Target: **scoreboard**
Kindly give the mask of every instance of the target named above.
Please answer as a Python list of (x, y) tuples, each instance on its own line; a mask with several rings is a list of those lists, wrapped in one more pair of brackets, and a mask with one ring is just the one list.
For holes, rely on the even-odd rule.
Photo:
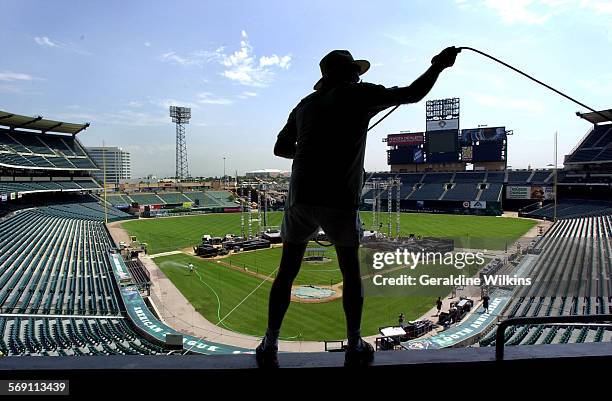
[(431, 131), (427, 132), (427, 148), (428, 154), (435, 153), (456, 153), (458, 150), (458, 130), (450, 129), (452, 130), (443, 130)]
[(461, 160), (465, 162), (502, 162), (506, 160), (507, 146), (507, 136), (505, 127), (488, 127), (486, 128), (463, 129), (460, 136), (461, 156)]
[(459, 98), (455, 98), (426, 101), (426, 132), (401, 132), (397, 134), (390, 134), (383, 140), (389, 147), (387, 154), (388, 164), (456, 163), (503, 162), (507, 161), (507, 132), (505, 127), (483, 127), (468, 129), (459, 129)]

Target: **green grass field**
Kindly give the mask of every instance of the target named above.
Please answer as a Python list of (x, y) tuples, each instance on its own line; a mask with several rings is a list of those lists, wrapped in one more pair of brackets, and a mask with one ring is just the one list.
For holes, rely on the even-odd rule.
[[(155, 258), (155, 262), (200, 313), (211, 322), (227, 329), (259, 337), (265, 330), (267, 314), (267, 301), (271, 283), (243, 270), (273, 277), (280, 261), (281, 248), (272, 248), (264, 250), (235, 254), (223, 259), (223, 263), (232, 265), (235, 269), (213, 261), (182, 254)], [(473, 246), (478, 238), (498, 238), (497, 249), (502, 249), (506, 241), (511, 242), (529, 230), (535, 224), (528, 220), (490, 217), (416, 214), (402, 214), (402, 235), (412, 233), (423, 236), (454, 237), (457, 244)], [(221, 236), (230, 233), (240, 234), (240, 214), (212, 214), (196, 216), (130, 221), (123, 223), (123, 227), (132, 235), (149, 244), (149, 254), (181, 249), (199, 243), (202, 234)], [(302, 303), (292, 302), (283, 325), (281, 336), (286, 339), (301, 340), (329, 340), (345, 338), (345, 327), (341, 299), (320, 303)], [(403, 289), (384, 296), (366, 294), (362, 328), (363, 335), (377, 334), (379, 327), (396, 324), (398, 314), (403, 312), (408, 320), (416, 319), (432, 307), (437, 296), (447, 294), (451, 288), (436, 288), (435, 293), (421, 289)], [(327, 250), (330, 262), (319, 264), (304, 263), (295, 284), (333, 285), (342, 281), (333, 247)], [(271, 225), (280, 224), (282, 213), (271, 213), (269, 219)], [(394, 277), (407, 272), (403, 269), (385, 272), (385, 277)], [(451, 274), (452, 270), (436, 269), (431, 276), (441, 276)], [(190, 262), (196, 266), (196, 272), (190, 275), (185, 266)], [(368, 227), (372, 216), (365, 212), (361, 218)]]
[[(535, 224), (532, 220), (482, 216), (402, 213), (400, 222), (402, 235), (414, 234), (423, 236), (448, 237), (455, 239), (457, 247), (468, 247), (478, 249), (502, 249), (528, 231)], [(147, 243), (149, 254), (172, 251), (199, 244), (203, 234), (222, 236), (229, 233), (240, 235), (240, 213), (212, 214), (170, 218), (144, 219), (123, 222), (122, 226), (132, 235), (136, 235), (139, 240)], [(269, 225), (280, 225), (283, 212), (273, 212), (268, 214)], [(367, 212), (362, 212), (361, 217), (367, 228), (371, 227), (372, 215)], [(255, 222), (252, 229), (256, 230)], [(386, 223), (386, 216), (382, 219)]]
[[(217, 324), (222, 320), (220, 326), (234, 331), (256, 336), (260, 336), (265, 332), (267, 315), (267, 302), (271, 284), (261, 279), (200, 258), (186, 255), (173, 255), (154, 259), (157, 264), (201, 314), (212, 323)], [(341, 339), (345, 337), (345, 326), (341, 299), (324, 303), (292, 303), (287, 313), (282, 329), (281, 338), (295, 340), (326, 340)], [(366, 297), (362, 325), (363, 335), (370, 335), (378, 333), (378, 327), (396, 324), (398, 314), (403, 311), (408, 319), (416, 319), (432, 307), (435, 298), (430, 296), (407, 296), (405, 297)], [(194, 264), (197, 273), (192, 275), (185, 267), (190, 262)]]

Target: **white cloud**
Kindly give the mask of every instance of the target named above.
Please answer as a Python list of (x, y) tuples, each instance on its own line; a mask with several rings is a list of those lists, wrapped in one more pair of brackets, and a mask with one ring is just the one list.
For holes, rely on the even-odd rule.
[(88, 56), (92, 55), (92, 53), (88, 51), (81, 49), (79, 45), (71, 42), (67, 43), (63, 43), (56, 40), (52, 40), (46, 36), (38, 36), (34, 37), (34, 41), (39, 45), (45, 47), (61, 49), (67, 50), (73, 52), (77, 54)]
[(195, 63), (191, 60), (187, 58), (179, 56), (174, 52), (166, 52), (168, 53), (163, 53), (161, 56), (162, 60), (166, 61), (170, 61), (183, 66), (190, 65), (194, 64)]
[(250, 43), (246, 31), (241, 30), (240, 48), (232, 53), (226, 53), (224, 47), (220, 47), (212, 51), (204, 50), (200, 50), (189, 53), (186, 55), (180, 55), (173, 51), (161, 54), (161, 60), (184, 66), (202, 66), (213, 61), (219, 64), (224, 68), (221, 75), (242, 85), (257, 87), (264, 87), (273, 81), (275, 74), (274, 69), (289, 69), (292, 57), (290, 54), (282, 55), (273, 54), (269, 56), (264, 55), (259, 57), (255, 55), (253, 47)]
[(52, 41), (49, 37), (45, 36), (38, 37), (38, 36), (34, 38), (35, 42), (39, 45), (49, 47), (58, 47), (61, 45), (58, 43), (56, 43)]
[(529, 24), (541, 24), (549, 20), (553, 13), (553, 7), (549, 6), (546, 1), (520, 0), (514, 0), (510, 1), (504, 0), (484, 0), (484, 5), (498, 13), (502, 20), (503, 21), (510, 24), (519, 22)]
[(290, 65), (291, 57), (290, 55), (287, 55), (280, 57), (275, 54), (269, 57), (265, 56), (260, 57), (259, 62), (259, 66), (262, 67), (273, 66), (277, 66), (284, 69), (288, 69)]
[(233, 101), (229, 99), (217, 97), (211, 93), (209, 92), (202, 92), (197, 95), (197, 102), (203, 104), (204, 104), (227, 105), (233, 103)]
[(151, 43), (149, 42), (145, 42), (142, 44), (146, 47), (151, 47)]
[(243, 30), (240, 45), (240, 49), (229, 55), (221, 53), (221, 64), (228, 68), (221, 74), (229, 79), (237, 82), (242, 85), (259, 87), (266, 86), (273, 80), (274, 73), (271, 67), (277, 67), (283, 69), (289, 69), (291, 58), (290, 54), (279, 56), (275, 54), (271, 56), (261, 56), (257, 62), (251, 45), (248, 39), (247, 33)]
[(23, 73), (19, 73), (5, 70), (6, 71), (0, 71), (0, 81), (10, 82), (13, 81), (31, 81), (37, 79), (39, 79), (28, 74)]

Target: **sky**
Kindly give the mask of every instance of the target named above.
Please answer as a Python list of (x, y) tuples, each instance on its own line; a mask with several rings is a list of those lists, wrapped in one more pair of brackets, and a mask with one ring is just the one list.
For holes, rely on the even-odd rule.
[[(373, 64), (362, 80), (387, 86), (408, 85), (429, 67), (431, 57), (447, 46), (471, 46), (491, 54), (564, 91), (595, 109), (610, 109), (612, 86), (612, 1), (560, 0), (320, 1), (114, 1), (57, 1), (3, 0), (0, 18), (0, 36), (4, 48), (0, 55), (0, 110), (92, 125), (78, 137), (88, 146), (119, 146), (131, 152), (133, 177), (174, 175), (175, 129), (168, 115), (168, 105), (192, 107), (192, 118), (186, 130), (190, 174), (194, 176), (221, 176), (224, 156), (228, 174), (266, 168), (290, 169), (290, 161), (273, 156), (273, 144), (291, 109), (311, 91), (320, 74), (318, 62), (331, 49), (349, 49), (356, 58), (366, 58)], [(461, 99), (460, 128), (473, 128), (480, 124), (506, 127), (515, 133), (509, 139), (509, 164), (512, 168), (543, 167), (553, 162), (553, 132), (558, 131), (560, 161), (591, 127), (574, 113), (586, 110), (476, 54), (463, 51), (453, 67), (443, 72), (430, 94), (420, 103), (404, 106), (369, 133), (365, 165), (368, 171), (387, 171), (384, 136), (401, 131), (419, 132), (425, 130), (425, 100), (457, 97)]]

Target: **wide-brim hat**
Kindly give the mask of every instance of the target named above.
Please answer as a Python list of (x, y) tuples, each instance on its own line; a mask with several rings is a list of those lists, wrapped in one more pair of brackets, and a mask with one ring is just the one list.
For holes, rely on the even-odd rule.
[(355, 60), (352, 55), (348, 50), (333, 50), (323, 57), (319, 63), (322, 75), (322, 78), (317, 81), (314, 86), (315, 91), (322, 87), (324, 79), (340, 71), (345, 71), (349, 70), (351, 66), (355, 67), (360, 75), (361, 75), (368, 71), (370, 67), (370, 62), (366, 60)]

